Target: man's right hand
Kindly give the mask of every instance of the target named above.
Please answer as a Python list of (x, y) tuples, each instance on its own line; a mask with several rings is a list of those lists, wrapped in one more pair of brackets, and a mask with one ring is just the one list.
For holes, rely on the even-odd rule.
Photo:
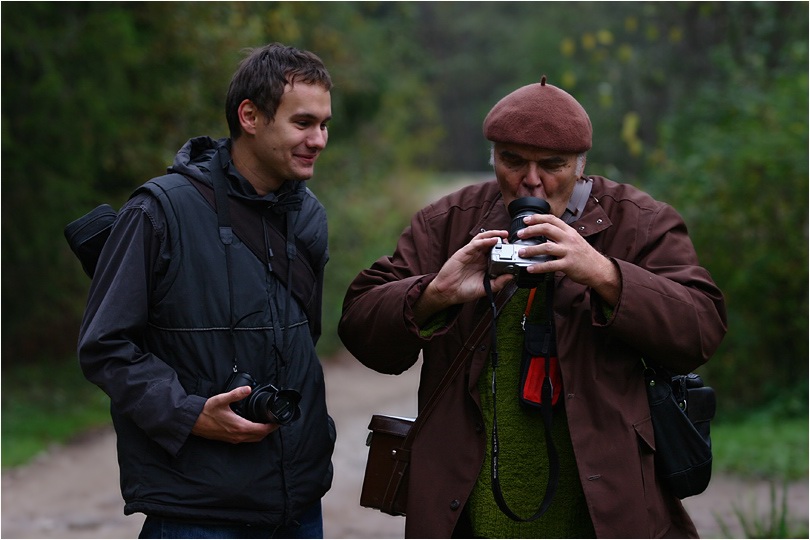
[(230, 443), (259, 442), (280, 426), (273, 424), (254, 423), (238, 415), (231, 409), (230, 405), (243, 399), (249, 395), (251, 391), (250, 386), (243, 386), (221, 394), (214, 395), (207, 400), (192, 430), (192, 434), (209, 439), (222, 441)]
[[(484, 275), (487, 271), (489, 255), (498, 238), (504, 239), (508, 237), (508, 232), (501, 230), (480, 232), (466, 245), (453, 254), (444, 264), (435, 278), (428, 285), (414, 306), (415, 321), (421, 326), (433, 315), (456, 304), (462, 304), (479, 299), (486, 294), (483, 284)], [(493, 293), (497, 293), (514, 277), (510, 274), (505, 274), (491, 280)]]

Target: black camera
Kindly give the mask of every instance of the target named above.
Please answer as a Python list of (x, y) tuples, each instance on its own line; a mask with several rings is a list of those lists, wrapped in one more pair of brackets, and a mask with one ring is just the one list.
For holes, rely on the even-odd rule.
[(233, 372), (226, 383), (225, 393), (239, 387), (248, 386), (252, 389), (250, 395), (239, 401), (231, 404), (232, 410), (247, 420), (258, 423), (274, 423), (282, 425), (287, 425), (300, 417), (301, 413), (298, 405), (301, 399), (301, 395), (298, 391), (290, 389), (279, 390), (271, 384), (262, 385), (256, 382), (250, 374), (242, 372)]
[(527, 288), (534, 288), (543, 282), (546, 277), (542, 274), (529, 274), (526, 269), (530, 265), (551, 260), (550, 256), (539, 256), (527, 258), (519, 257), (518, 252), (521, 246), (529, 246), (541, 244), (547, 241), (543, 236), (524, 239), (518, 239), (517, 232), (527, 226), (522, 220), (527, 216), (535, 214), (549, 214), (551, 209), (548, 202), (542, 199), (534, 197), (524, 197), (513, 200), (508, 206), (508, 212), (512, 218), (509, 231), (508, 244), (504, 243), (499, 239), (490, 254), (489, 267), (489, 275), (496, 276), (506, 273), (515, 275), (518, 287)]

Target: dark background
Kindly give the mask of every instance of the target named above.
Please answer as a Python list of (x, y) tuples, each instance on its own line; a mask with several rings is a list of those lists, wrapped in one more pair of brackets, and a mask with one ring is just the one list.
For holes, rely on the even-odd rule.
[(64, 240), (63, 226), (104, 201), (118, 207), (139, 184), (163, 172), (177, 150), (190, 136), (227, 136), (223, 98), (243, 48), (278, 41), (315, 51), (326, 62), (335, 82), (330, 140), (310, 185), (329, 211), (331, 260), (328, 267), (322, 354), (328, 356), (340, 346), (335, 331), (344, 291), (356, 273), (390, 250), (427, 189), (488, 170), (488, 144), (480, 133), (484, 115), (501, 96), (542, 76), (573, 94), (588, 109), (595, 131), (586, 172), (634, 184), (676, 207), (685, 218), (700, 257), (726, 295), (730, 328), (722, 347), (700, 373), (717, 389), (727, 410), (750, 408), (777, 400), (786, 411), (807, 413), (808, 373), (808, 4), (804, 2), (605, 2), (425, 2), (177, 2), (3, 2), (2, 11), (2, 374), (22, 365), (74, 362), (77, 331), (89, 282)]

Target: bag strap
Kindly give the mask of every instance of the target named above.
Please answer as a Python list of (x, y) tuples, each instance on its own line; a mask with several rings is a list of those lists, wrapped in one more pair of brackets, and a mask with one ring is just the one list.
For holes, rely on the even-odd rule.
[[(490, 324), (494, 323), (493, 310), (488, 310), (479, 321), (470, 336), (456, 356), (453, 362), (422, 410), (417, 417), (403, 444), (403, 448), (409, 448), (424, 423), (451, 383), (459, 373), (490, 328)], [(494, 302), (495, 311), (499, 310), (511, 297), (517, 289), (516, 283), (512, 281), (497, 296)], [(486, 282), (489, 279), (485, 277)]]
[[(389, 477), (389, 481), (380, 504), (380, 510), (391, 515), (399, 515), (394, 509), (395, 499), (405, 477), (407, 468), (410, 461), (411, 448), (416, 437), (430, 415), (451, 383), (458, 375), (489, 329), (490, 324), (494, 324), (494, 314), (510, 299), (517, 289), (516, 281), (511, 281), (497, 296), (494, 301), (490, 300), (493, 310), (487, 310), (479, 321), (431, 396), (409, 430), (400, 447), (392, 450), (392, 457), (395, 461), (393, 473)], [(488, 276), (483, 279), (488, 282)]]

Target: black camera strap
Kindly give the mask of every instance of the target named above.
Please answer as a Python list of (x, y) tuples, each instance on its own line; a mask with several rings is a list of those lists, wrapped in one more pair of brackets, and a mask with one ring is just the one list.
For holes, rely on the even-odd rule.
[(236, 353), (236, 342), (234, 331), (236, 325), (234, 311), (234, 300), (231, 252), (230, 248), (233, 242), (233, 230), (231, 224), (229, 205), (227, 191), (227, 181), (222, 170), (223, 165), (220, 161), (220, 154), (218, 151), (214, 158), (217, 163), (212, 163), (212, 180), (215, 198), (219, 237), (225, 249), (225, 255), (229, 297), (229, 329), (232, 353), (233, 369), (234, 373), (238, 371)]
[[(498, 364), (497, 332), (496, 321), (498, 314), (488, 276), (484, 276), (483, 284), (493, 312), (493, 322), (491, 326), (491, 337), (493, 416), (491, 464), (491, 486), (494, 498), (501, 511), (508, 517), (514, 521), (523, 522), (530, 522), (538, 519), (546, 513), (556, 493), (559, 477), (559, 459), (552, 437), (551, 429), (552, 425), (552, 399), (553, 391), (550, 376), (550, 357), (547, 353), (545, 358), (546, 366), (542, 389), (541, 415), (543, 420), (549, 467), (548, 480), (545, 495), (536, 512), (531, 517), (525, 518), (519, 516), (512, 511), (506, 502), (502, 492), (498, 470), (498, 461), (500, 450), (497, 421), (497, 380), (496, 376)], [(549, 320), (553, 322), (553, 292), (554, 282), (553, 278), (546, 280), (547, 286), (547, 294), (546, 303)]]
[[(235, 327), (243, 319), (255, 313), (248, 313), (235, 322), (234, 305), (234, 295), (231, 247), (234, 237), (230, 214), (230, 206), (228, 196), (228, 183), (224, 170), (228, 162), (222, 155), (225, 148), (221, 147), (212, 159), (211, 171), (220, 242), (224, 245), (229, 296), (229, 329), (231, 340), (233, 367), (234, 372), (238, 372), (236, 349)], [(281, 350), (279, 356), (284, 364), (283, 356), (288, 344), (288, 328), (292, 297), (292, 288), (294, 269), (292, 261), (296, 259), (297, 251), (293, 234), (298, 212), (294, 210), (287, 210), (286, 215), (286, 228), (285, 235), (286, 239), (287, 277), (286, 287), (287, 293), (284, 320), (281, 328), (282, 336)], [(282, 388), (286, 388), (286, 375), (287, 371), (285, 367), (283, 376), (279, 382)]]

